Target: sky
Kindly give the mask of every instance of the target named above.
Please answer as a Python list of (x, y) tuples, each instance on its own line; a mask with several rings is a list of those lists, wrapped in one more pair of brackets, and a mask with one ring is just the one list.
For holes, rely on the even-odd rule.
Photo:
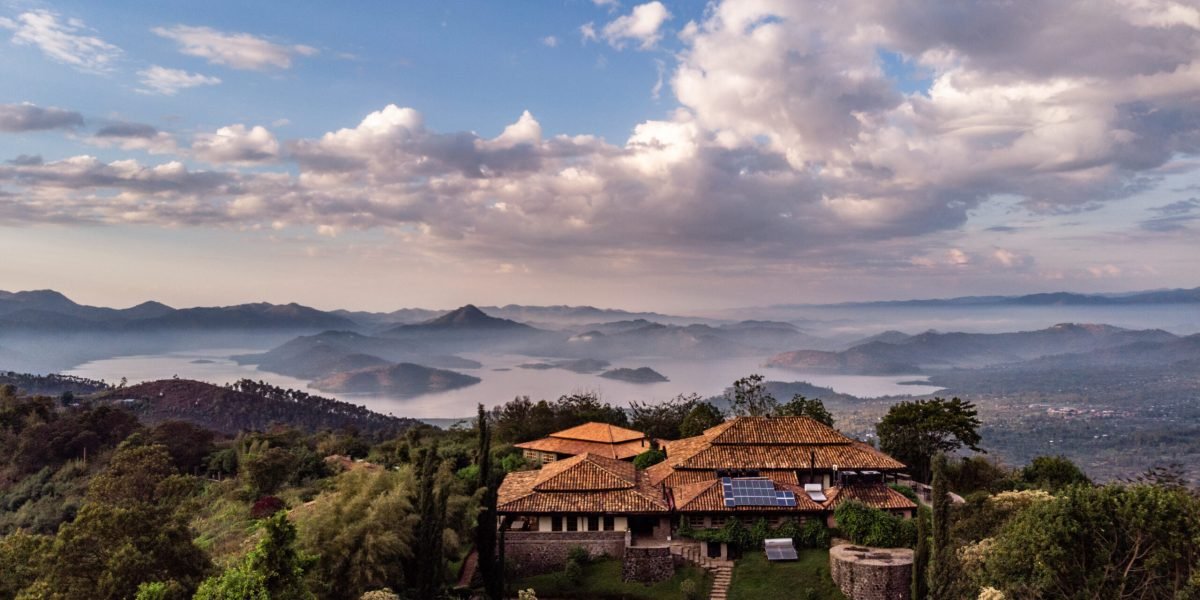
[(1200, 286), (1200, 5), (1193, 0), (868, 1), (744, 0), (545, 0), (534, 2), (93, 2), (0, 0), (0, 290), (56, 288), (80, 302), (125, 307), (151, 298), (177, 306), (296, 301), (321, 308), (386, 309), (484, 304), (577, 304), (679, 312), (742, 306), (1054, 291), (1106, 292)]

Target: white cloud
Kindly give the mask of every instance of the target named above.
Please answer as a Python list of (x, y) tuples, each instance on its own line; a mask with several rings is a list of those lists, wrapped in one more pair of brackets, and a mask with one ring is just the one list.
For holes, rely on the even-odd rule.
[(192, 148), (193, 155), (200, 159), (213, 164), (229, 163), (234, 164), (249, 164), (274, 160), (279, 156), (280, 145), (274, 135), (261, 125), (248, 128), (242, 123), (219, 128), (215, 133), (198, 134), (193, 141)]
[(55, 61), (70, 65), (84, 71), (101, 72), (110, 70), (113, 62), (122, 54), (120, 49), (96, 36), (89, 34), (86, 26), (81, 20), (73, 19), (62, 20), (58, 14), (45, 10), (33, 10), (21, 14), (14, 19), (0, 19), (0, 28), (13, 30), (12, 43), (37, 47), (47, 56)]
[(552, 35), (544, 37), (540, 40), (543, 45), (548, 47), (553, 48), (558, 46), (559, 41), (557, 37)]
[(589, 22), (579, 27), (579, 29), (583, 42), (591, 41), (595, 41), (599, 38), (593, 22)]
[(152, 66), (138, 72), (142, 88), (138, 91), (166, 95), (174, 95), (181, 90), (200, 86), (215, 85), (222, 82), (218, 77), (192, 73), (183, 70), (167, 68), (157, 65)]
[(273, 68), (286, 69), (291, 67), (293, 56), (312, 56), (320, 52), (315, 48), (303, 45), (281, 45), (247, 33), (223, 32), (208, 27), (178, 25), (171, 27), (158, 27), (151, 29), (155, 34), (177, 42), (183, 54), (203, 58), (212, 63), (244, 70), (265, 70)]
[[(660, 1), (656, 0), (651, 2), (635, 6), (629, 14), (618, 17), (604, 26), (601, 34), (606, 41), (615, 48), (621, 48), (626, 42), (631, 40), (637, 43), (640, 49), (646, 50), (652, 48), (660, 41), (662, 36), (661, 29), (664, 23), (673, 17), (668, 9)], [(585, 30), (585, 38), (594, 39), (595, 35), (594, 29), (590, 37)]]
[(84, 141), (89, 144), (101, 147), (116, 147), (126, 150), (143, 150), (152, 154), (162, 154), (173, 153), (177, 151), (177, 145), (173, 135), (146, 124), (120, 121), (111, 123), (102, 127)]

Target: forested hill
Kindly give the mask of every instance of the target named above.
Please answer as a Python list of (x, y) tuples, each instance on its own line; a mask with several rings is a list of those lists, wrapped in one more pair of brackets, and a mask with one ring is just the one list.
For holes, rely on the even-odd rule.
[(59, 396), (68, 392), (74, 395), (84, 395), (104, 391), (111, 387), (104, 382), (67, 375), (52, 374), (40, 375), (13, 372), (0, 372), (0, 386), (9, 385), (14, 386), (20, 395), (31, 396)]
[(363, 407), (294, 390), (287, 390), (259, 382), (243, 379), (229, 388), (191, 380), (172, 379), (144, 383), (103, 393), (98, 399), (116, 402), (137, 415), (144, 423), (154, 424), (172, 420), (184, 421), (231, 436), (245, 430), (264, 431), (275, 425), (286, 425), (308, 432), (354, 428), (368, 438), (383, 439), (395, 437), (420, 422), (413, 419), (393, 417), (372, 412)]

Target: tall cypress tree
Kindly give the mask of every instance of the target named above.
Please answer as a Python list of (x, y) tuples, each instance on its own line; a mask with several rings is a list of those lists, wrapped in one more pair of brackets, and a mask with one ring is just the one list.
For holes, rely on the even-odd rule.
[(443, 559), (443, 535), (447, 494), (440, 487), (437, 480), (440, 463), (436, 440), (427, 448), (422, 451), (418, 476), (416, 502), (417, 511), (420, 518), (416, 526), (415, 571), (413, 575), (414, 589), (417, 598), (434, 598), (438, 596), (443, 583), (444, 564)]
[(946, 482), (946, 456), (938, 454), (933, 461), (932, 497), (932, 534), (930, 580), (928, 584), (931, 599), (939, 600), (950, 597), (953, 587), (955, 572), (955, 557), (950, 538), (950, 513), (951, 503)]
[(930, 510), (923, 506), (918, 508), (917, 515), (917, 542), (914, 554), (911, 594), (912, 600), (926, 600), (929, 594), (928, 576), (930, 553), (929, 543), (930, 531)]
[(493, 475), (490, 448), (491, 444), (491, 427), (484, 407), (481, 403), (478, 407), (478, 456), (479, 476), (477, 486), (483, 490), (481, 501), (481, 511), (477, 519), (476, 542), (479, 567), (487, 596), (493, 600), (500, 600), (503, 594), (501, 577), (502, 573), (502, 566), (496, 564), (496, 514), (497, 492), (496, 481)]

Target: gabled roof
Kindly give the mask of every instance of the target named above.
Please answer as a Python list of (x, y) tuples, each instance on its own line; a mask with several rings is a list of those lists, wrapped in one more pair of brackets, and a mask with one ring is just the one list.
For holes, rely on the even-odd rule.
[(532, 488), (538, 491), (598, 491), (634, 488), (637, 484), (638, 475), (635, 467), (630, 463), (594, 454), (584, 454), (547, 464), (540, 470)]
[(902, 463), (864, 443), (858, 442), (817, 421), (807, 417), (737, 417), (707, 430), (700, 436), (664, 443), (670, 466), (676, 470), (703, 469), (799, 470), (813, 468), (821, 470), (844, 469), (900, 470), (905, 467)]
[(668, 505), (661, 487), (651, 484), (645, 473), (639, 473), (631, 463), (592, 454), (585, 454), (547, 464), (541, 470), (509, 473), (498, 490), (498, 511), (504, 513), (567, 513), (598, 512), (618, 514), (667, 512)]
[(647, 437), (644, 433), (604, 423), (590, 422), (551, 434), (547, 437), (611, 444), (640, 440)]
[(782, 416), (778, 417), (738, 417), (706, 430), (703, 435), (711, 444), (726, 445), (805, 445), (846, 443), (852, 441), (832, 428), (809, 417), (797, 416)]
[(832, 488), (825, 490), (827, 500), (824, 504), (826, 508), (833, 509), (840, 503), (850, 500), (856, 500), (871, 508), (896, 510), (907, 509), (917, 509), (917, 504), (899, 492), (885, 485), (878, 484), (874, 485), (854, 485)]

